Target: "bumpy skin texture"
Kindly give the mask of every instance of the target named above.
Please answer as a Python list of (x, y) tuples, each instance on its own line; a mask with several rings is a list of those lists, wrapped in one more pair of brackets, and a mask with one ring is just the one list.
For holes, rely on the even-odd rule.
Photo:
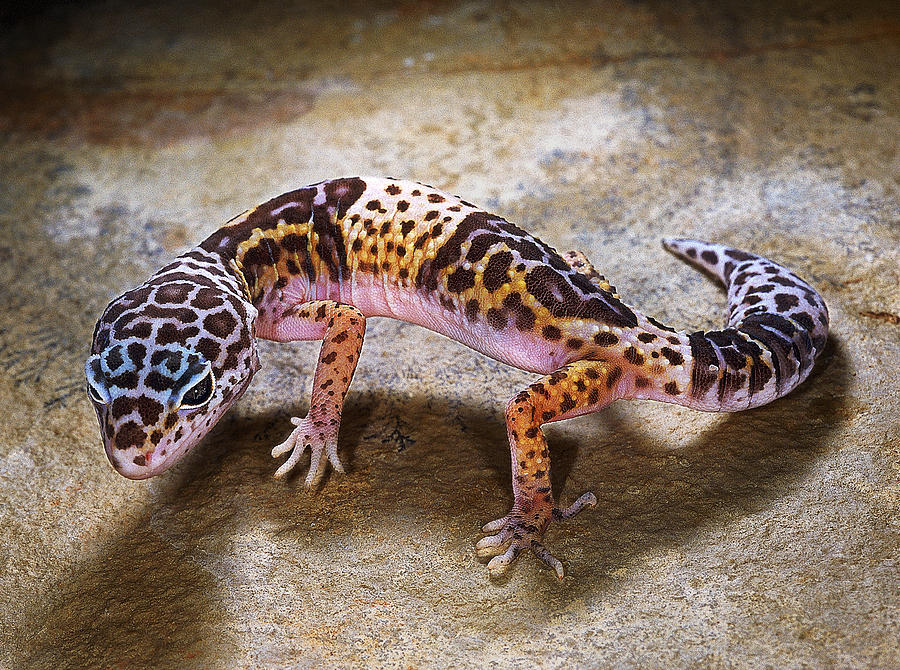
[(549, 456), (541, 425), (596, 411), (621, 398), (647, 398), (708, 411), (735, 411), (762, 405), (788, 393), (807, 377), (827, 338), (828, 312), (821, 298), (806, 282), (773, 261), (729, 247), (692, 240), (665, 240), (668, 249), (722, 280), (728, 289), (729, 319), (725, 330), (689, 333), (674, 330), (626, 305), (580, 251), (561, 255), (520, 228), (465, 201), (414, 181), (356, 177), (326, 181), (282, 195), (230, 221), (199, 245), (108, 306), (98, 322), (86, 368), (89, 393), (98, 415), (105, 449), (115, 469), (129, 478), (146, 478), (164, 471), (200, 440), (247, 387), (257, 367), (256, 337), (280, 341), (323, 339), (308, 413), (272, 455), (291, 454), (275, 475), (291, 471), (306, 448), (312, 452), (307, 486), (319, 477), (327, 459), (341, 472), (337, 443), (343, 402), (360, 354), (367, 316), (387, 316), (422, 325), (505, 363), (544, 375), (508, 402), (506, 416), (513, 470), (514, 503), (509, 515), (485, 525), (478, 552), (490, 557), (490, 574), (500, 573), (525, 549), (530, 549), (562, 578), (563, 566), (540, 542), (551, 521), (567, 518), (597, 501), (587, 492), (567, 508), (557, 507), (550, 487)]

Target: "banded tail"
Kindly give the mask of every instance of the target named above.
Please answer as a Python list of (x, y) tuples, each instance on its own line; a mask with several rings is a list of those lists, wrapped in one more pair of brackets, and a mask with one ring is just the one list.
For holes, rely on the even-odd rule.
[(762, 257), (722, 245), (687, 239), (666, 239), (663, 244), (676, 255), (718, 278), (727, 287), (729, 314), (726, 328), (718, 331), (696, 332), (688, 335), (691, 358), (685, 371), (690, 373), (689, 393), (679, 399), (669, 398), (669, 401), (708, 411), (734, 411), (759, 406), (785, 395), (805, 380), (825, 345), (828, 329), (828, 310), (820, 295), (806, 282), (782, 266)]

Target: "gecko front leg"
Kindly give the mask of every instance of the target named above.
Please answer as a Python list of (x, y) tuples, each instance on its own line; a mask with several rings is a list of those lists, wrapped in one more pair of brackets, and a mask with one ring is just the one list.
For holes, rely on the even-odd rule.
[(276, 458), (288, 452), (290, 456), (276, 471), (275, 476), (280, 477), (289, 472), (297, 463), (305, 450), (309, 448), (312, 455), (305, 483), (308, 488), (318, 479), (324, 469), (323, 452), (338, 472), (344, 472), (337, 454), (337, 443), (344, 400), (358, 361), (365, 333), (366, 323), (364, 315), (354, 306), (327, 300), (302, 303), (285, 313), (273, 328), (272, 338), (282, 341), (324, 339), (314, 375), (309, 411), (305, 418), (294, 417), (291, 421), (296, 427), (285, 441), (273, 448), (272, 456)]
[(484, 525), (482, 532), (495, 534), (482, 538), (475, 547), (480, 556), (494, 556), (487, 565), (492, 576), (502, 574), (524, 549), (530, 549), (562, 579), (565, 575), (563, 565), (542, 545), (542, 536), (552, 521), (571, 518), (585, 508), (596, 504), (596, 497), (591, 493), (582, 494), (569, 508), (556, 507), (551, 489), (549, 450), (541, 428), (543, 424), (600, 410), (621, 395), (618, 388), (622, 377), (622, 368), (602, 361), (587, 360), (575, 362), (539, 380), (517, 395), (507, 404), (506, 419), (511, 450), (514, 503), (509, 515)]

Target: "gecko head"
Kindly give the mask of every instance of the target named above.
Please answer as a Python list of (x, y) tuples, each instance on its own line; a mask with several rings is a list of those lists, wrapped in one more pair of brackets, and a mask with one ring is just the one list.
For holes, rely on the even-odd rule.
[[(258, 366), (252, 323), (257, 311), (239, 298), (220, 292), (214, 301), (210, 295), (198, 301), (197, 295), (204, 287), (183, 282), (181, 287), (168, 283), (136, 289), (111, 302), (96, 326), (90, 355), (85, 364), (88, 394), (98, 416), (103, 444), (110, 462), (120, 474), (132, 479), (144, 479), (165, 471), (201, 440), (246, 389)], [(177, 304), (165, 304), (166, 298), (179, 297)]]

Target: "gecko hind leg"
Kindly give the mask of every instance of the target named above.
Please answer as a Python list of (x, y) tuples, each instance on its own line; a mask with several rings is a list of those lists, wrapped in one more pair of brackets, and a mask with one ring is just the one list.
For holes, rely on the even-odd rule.
[(596, 286), (611, 293), (616, 293), (615, 289), (605, 277), (596, 270), (588, 259), (582, 252), (575, 250), (571, 250), (562, 254), (563, 259), (578, 273), (584, 276)]
[(550, 463), (548, 447), (541, 428), (543, 424), (600, 410), (617, 398), (617, 383), (623, 374), (620, 368), (602, 361), (586, 360), (575, 362), (539, 380), (515, 396), (507, 405), (506, 418), (511, 450), (514, 503), (510, 514), (484, 525), (482, 532), (491, 534), (476, 543), (476, 552), (483, 557), (492, 557), (487, 566), (492, 577), (502, 575), (523, 550), (529, 549), (562, 580), (565, 574), (564, 566), (542, 543), (544, 533), (552, 521), (567, 520), (598, 501), (592, 492), (584, 493), (570, 507), (556, 507), (552, 493), (549, 473)]

